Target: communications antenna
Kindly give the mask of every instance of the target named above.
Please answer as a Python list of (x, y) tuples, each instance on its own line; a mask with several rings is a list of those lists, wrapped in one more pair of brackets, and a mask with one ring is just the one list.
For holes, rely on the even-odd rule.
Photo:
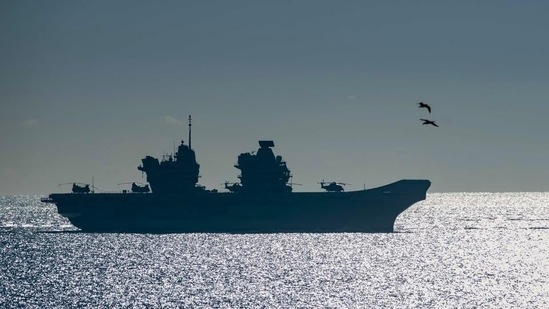
[(191, 120), (191, 115), (189, 115), (188, 120), (188, 128), (189, 126), (188, 135), (188, 139), (189, 149), (193, 149), (191, 147), (191, 125), (192, 127)]

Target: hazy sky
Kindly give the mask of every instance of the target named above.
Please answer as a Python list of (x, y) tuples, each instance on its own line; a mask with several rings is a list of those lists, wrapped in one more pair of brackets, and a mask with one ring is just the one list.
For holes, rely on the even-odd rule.
[[(275, 153), (282, 155), (293, 172), (296, 191), (318, 191), (321, 179), (351, 183), (347, 191), (377, 186), (404, 178), (430, 179), (433, 183), (430, 192), (472, 191), (547, 191), (549, 187), (549, 39), (549, 2), (543, 1), (221, 1), (0, 1), (0, 194), (41, 194), (71, 190), (59, 183), (95, 181), (96, 186), (112, 191), (124, 189), (118, 183), (144, 180), (137, 168), (146, 154), (158, 157), (173, 151), (173, 144), (187, 138), (186, 117), (193, 115), (193, 146), (202, 169), (200, 183), (210, 188), (221, 188), (224, 181), (235, 181), (240, 171), (233, 167), (239, 153), (256, 150), (259, 138), (275, 140)], [(415, 104), (422, 100), (434, 107), (431, 116)], [(422, 126), (419, 118), (435, 119), (440, 127)]]

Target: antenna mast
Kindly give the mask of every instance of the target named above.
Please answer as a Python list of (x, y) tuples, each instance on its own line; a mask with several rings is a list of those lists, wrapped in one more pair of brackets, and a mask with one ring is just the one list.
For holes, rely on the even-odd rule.
[(189, 115), (188, 120), (188, 128), (189, 126), (188, 135), (189, 135), (188, 139), (189, 149), (191, 149), (191, 125), (192, 127), (191, 122), (191, 115)]

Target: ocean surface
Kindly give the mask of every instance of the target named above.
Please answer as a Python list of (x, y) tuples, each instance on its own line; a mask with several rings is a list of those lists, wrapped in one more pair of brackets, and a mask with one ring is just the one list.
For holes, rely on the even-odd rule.
[(56, 213), (55, 206), (40, 203), (40, 196), (0, 196), (0, 308), (549, 308), (549, 193), (432, 193), (400, 215), (395, 225), (397, 232), (389, 234), (344, 233), (338, 234), (264, 234), (242, 235), (220, 234), (95, 234), (81, 233)]

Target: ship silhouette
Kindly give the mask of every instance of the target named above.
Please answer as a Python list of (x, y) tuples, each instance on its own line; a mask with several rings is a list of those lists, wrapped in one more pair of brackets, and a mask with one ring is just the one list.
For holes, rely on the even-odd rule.
[(59, 214), (69, 219), (72, 224), (86, 232), (180, 233), (202, 232), (229, 233), (323, 232), (393, 232), (395, 220), (399, 214), (418, 201), (424, 200), (431, 182), (427, 180), (402, 180), (377, 188), (345, 192), (339, 182), (321, 183), (326, 192), (293, 192), (290, 180), (292, 175), (285, 161), (273, 152), (274, 142), (270, 140), (259, 140), (259, 149), (254, 153), (246, 152), (239, 155), (235, 167), (240, 170), (239, 183), (225, 183), (226, 192), (211, 191), (198, 184), (200, 166), (197, 162), (195, 153), (191, 146), (191, 118), (189, 115), (189, 133), (188, 146), (182, 141), (174, 155), (162, 160), (149, 156), (145, 157), (138, 169), (144, 173), (151, 189), (132, 185), (132, 192), (112, 193), (98, 193), (77, 189), (70, 193), (53, 193), (41, 201), (56, 204)]

